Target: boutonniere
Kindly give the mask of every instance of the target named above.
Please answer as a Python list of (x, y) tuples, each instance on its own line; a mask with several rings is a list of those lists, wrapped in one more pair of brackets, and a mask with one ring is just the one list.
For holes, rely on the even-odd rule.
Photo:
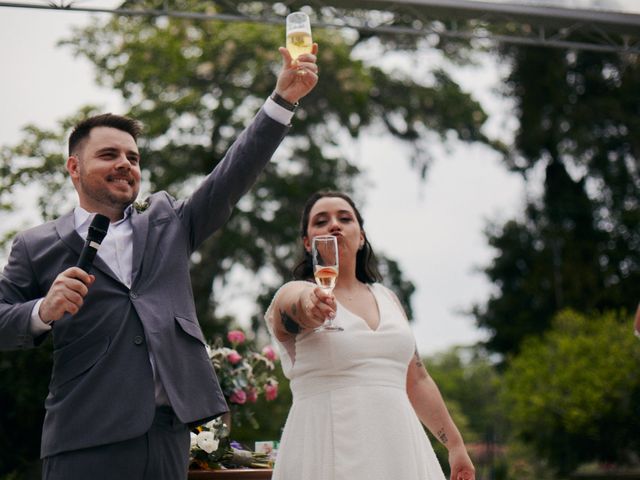
[(134, 207), (137, 212), (140, 213), (144, 212), (149, 206), (149, 204), (146, 200), (141, 202), (138, 201), (134, 202)]

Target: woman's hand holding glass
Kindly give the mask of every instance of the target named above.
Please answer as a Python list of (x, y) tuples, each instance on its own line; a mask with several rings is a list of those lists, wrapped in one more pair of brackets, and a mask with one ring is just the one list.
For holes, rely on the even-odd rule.
[(302, 327), (307, 328), (316, 329), (324, 324), (327, 318), (331, 318), (335, 317), (336, 311), (336, 303), (335, 298), (331, 292), (328, 292), (317, 286), (308, 288), (303, 294), (301, 300), (303, 311), (304, 321)]

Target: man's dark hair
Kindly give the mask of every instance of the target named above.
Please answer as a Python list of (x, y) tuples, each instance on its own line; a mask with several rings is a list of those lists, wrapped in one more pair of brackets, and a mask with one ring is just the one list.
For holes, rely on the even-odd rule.
[(76, 125), (69, 138), (69, 155), (73, 155), (84, 140), (88, 138), (91, 130), (96, 127), (110, 127), (129, 133), (135, 141), (142, 131), (142, 127), (141, 123), (128, 117), (117, 115), (109, 113), (105, 113), (87, 118)]
[[(382, 277), (377, 267), (377, 259), (365, 233), (363, 248), (357, 251), (356, 260), (356, 278), (364, 283), (373, 283), (381, 281)], [(335, 191), (319, 191), (312, 194), (308, 199), (303, 209), (300, 227), (300, 234), (301, 238), (307, 237), (307, 232), (310, 214), (312, 208), (318, 200), (328, 197), (336, 197), (345, 200), (353, 209), (361, 230), (365, 222), (352, 199), (346, 193)], [(293, 268), (293, 277), (297, 280), (313, 280), (313, 267), (311, 254), (303, 248), (302, 257), (298, 264)]]

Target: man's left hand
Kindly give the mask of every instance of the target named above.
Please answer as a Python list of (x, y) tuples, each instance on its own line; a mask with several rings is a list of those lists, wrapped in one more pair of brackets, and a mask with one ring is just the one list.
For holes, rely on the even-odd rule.
[(317, 59), (316, 55), (318, 50), (318, 45), (314, 42), (311, 53), (301, 54), (298, 58), (294, 60), (287, 49), (283, 47), (279, 48), (283, 61), (283, 65), (278, 77), (275, 91), (283, 98), (293, 104), (297, 103), (300, 99), (306, 95), (314, 88), (318, 81), (318, 67), (316, 63)]

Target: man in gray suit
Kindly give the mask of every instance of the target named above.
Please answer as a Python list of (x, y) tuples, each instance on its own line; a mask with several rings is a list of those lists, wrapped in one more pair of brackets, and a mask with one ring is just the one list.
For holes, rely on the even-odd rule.
[[(42, 438), (43, 477), (47, 480), (102, 479), (177, 480), (187, 478), (190, 427), (225, 413), (228, 409), (205, 350), (205, 342), (197, 319), (189, 275), (189, 256), (203, 241), (226, 222), (239, 198), (249, 189), (286, 134), (298, 100), (311, 91), (317, 83), (316, 44), (312, 54), (301, 55), (295, 62), (282, 47), (283, 65), (274, 92), (222, 160), (188, 199), (176, 200), (163, 191), (150, 196), (141, 208), (135, 208), (141, 176), (141, 161), (136, 142), (141, 127), (133, 119), (109, 114), (92, 117), (77, 125), (69, 138), (69, 155), (66, 166), (79, 198), (79, 207), (60, 218), (16, 235), (0, 284), (0, 348), (7, 350), (33, 347), (51, 332), (54, 344), (53, 365)], [(90, 274), (75, 266), (95, 213), (109, 217), (111, 223)]]

